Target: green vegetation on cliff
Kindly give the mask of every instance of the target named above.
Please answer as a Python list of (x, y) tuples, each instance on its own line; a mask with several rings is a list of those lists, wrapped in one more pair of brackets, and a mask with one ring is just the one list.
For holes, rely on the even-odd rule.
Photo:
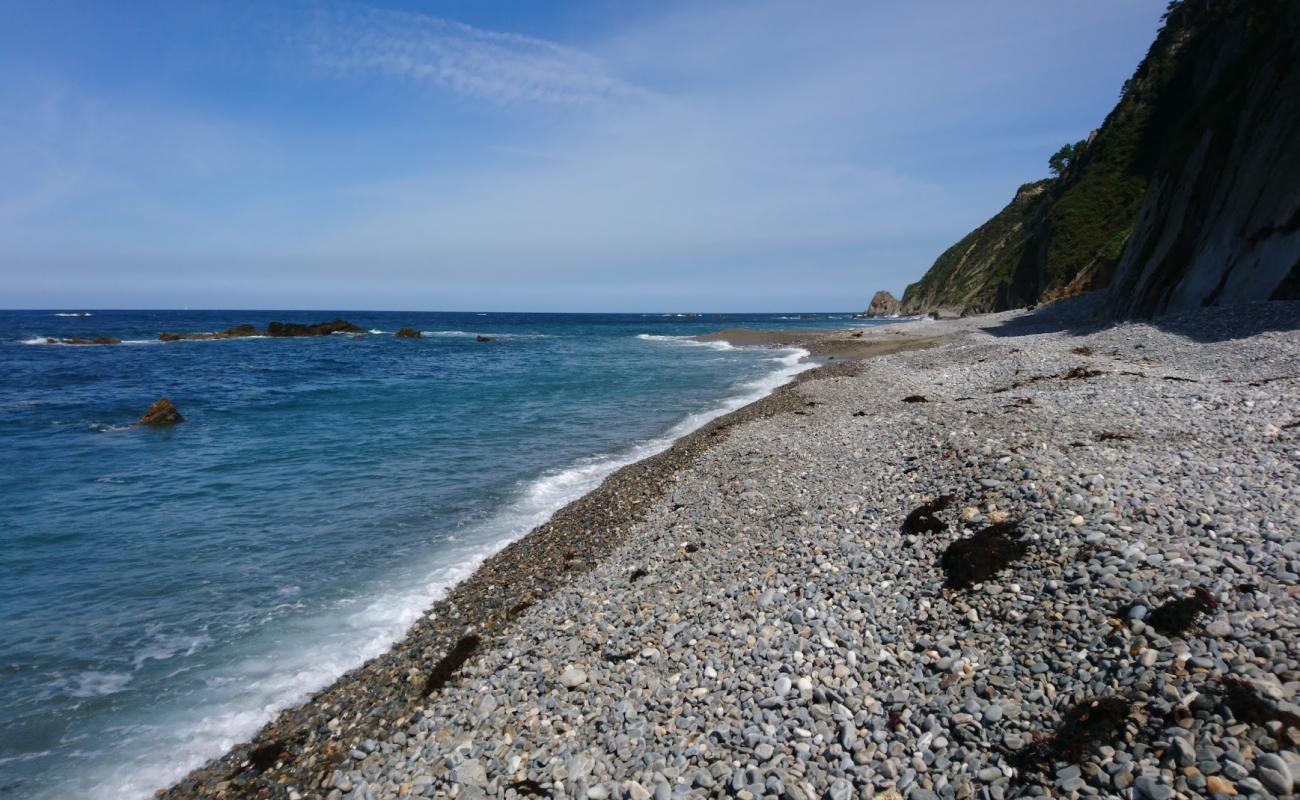
[[(1124, 250), (1154, 174), (1172, 157), (1184, 157), (1212, 121), (1188, 112), (1202, 95), (1221, 85), (1224, 77), (1198, 75), (1196, 60), (1205, 56), (1205, 49), (1236, 47), (1235, 70), (1247, 73), (1262, 67), (1251, 54), (1260, 51), (1255, 40), (1272, 34), (1266, 20), (1283, 18), (1287, 0), (1187, 0), (1170, 4), (1163, 27), (1102, 126), (1083, 142), (1067, 145), (1049, 159), (1049, 166), (1058, 177), (1022, 186), (1011, 203), (989, 221), (943, 253), (922, 279), (906, 288), (900, 313), (919, 313), (943, 309), (982, 312), (1018, 307), (1055, 299), (1107, 286)], [(1219, 32), (1227, 21), (1245, 21), (1245, 41), (1223, 43)]]
[(984, 312), (998, 307), (998, 289), (1009, 282), (1023, 256), (1033, 220), (1037, 218), (1048, 197), (1047, 193), (1054, 181), (1049, 179), (1021, 186), (1012, 202), (990, 220), (943, 253), (921, 279), (906, 289), (899, 312), (905, 314), (942, 310)]

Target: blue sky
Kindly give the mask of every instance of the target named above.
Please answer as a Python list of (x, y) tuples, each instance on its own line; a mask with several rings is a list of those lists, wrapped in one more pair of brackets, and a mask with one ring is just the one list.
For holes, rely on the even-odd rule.
[(1099, 125), (1154, 36), (1165, 0), (1053, 0), (845, 2), (407, 2), (88, 2), (16, 0), (0, 4), (0, 307), (352, 308), (585, 311), (857, 309), (880, 287), (900, 293), (941, 251), (1010, 201), (1017, 185), (1046, 175), (1047, 155)]

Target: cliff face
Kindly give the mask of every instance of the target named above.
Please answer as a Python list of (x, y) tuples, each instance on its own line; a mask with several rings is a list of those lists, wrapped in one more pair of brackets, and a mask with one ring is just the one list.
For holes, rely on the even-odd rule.
[(997, 309), (1001, 287), (1008, 284), (1023, 256), (1036, 220), (1047, 197), (1047, 190), (1052, 180), (1022, 185), (1011, 203), (990, 220), (943, 253), (921, 280), (907, 287), (898, 313), (909, 315), (949, 309), (982, 312)]
[(1283, 4), (1263, 3), (1226, 18), (1189, 44), (1167, 91), (1180, 102), (1176, 128), (1182, 137), (1172, 140), (1150, 184), (1109, 292), (1113, 306), (1124, 316), (1148, 316), (1160, 312), (1254, 300), (1293, 299), (1300, 294), (1300, 2)]
[(1015, 308), (1109, 286), (1113, 308), (1126, 315), (1145, 315), (1207, 303), (1296, 295), (1297, 212), (1300, 105), (1295, 42), (1300, 41), (1300, 4), (1293, 0), (1188, 0), (1172, 3), (1164, 26), (1103, 125), (1081, 147), (1059, 177), (1023, 187), (1009, 206), (941, 256), (923, 278), (905, 291), (901, 314), (957, 309), (978, 312)]

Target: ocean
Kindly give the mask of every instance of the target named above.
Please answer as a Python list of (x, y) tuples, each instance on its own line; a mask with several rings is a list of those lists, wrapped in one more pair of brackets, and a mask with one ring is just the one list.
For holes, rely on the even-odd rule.
[[(684, 337), (725, 328), (837, 328), (878, 323), (851, 320), (848, 314), (610, 315), (375, 312), (93, 311), (86, 317), (51, 311), (0, 311), (0, 766), (0, 798), (143, 798), (255, 732), (276, 713), (389, 647), (446, 588), (470, 574), (482, 559), (539, 524), (621, 466), (652, 454), (705, 422), (766, 394), (811, 364), (803, 352), (697, 343)], [(363, 336), (159, 342), (161, 331), (217, 331), (245, 323), (324, 321), (345, 318), (370, 332)], [(130, 428), (151, 402), (166, 395), (188, 420), (170, 429)], [(115, 346), (51, 345), (45, 338), (105, 336), (124, 340)], [(425, 332), (421, 339), (395, 339), (393, 332), (407, 324)]]

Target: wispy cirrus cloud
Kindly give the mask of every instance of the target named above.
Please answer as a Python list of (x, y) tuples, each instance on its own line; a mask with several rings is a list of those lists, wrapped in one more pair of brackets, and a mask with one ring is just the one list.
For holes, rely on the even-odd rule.
[(650, 93), (619, 78), (599, 59), (576, 49), (524, 35), (484, 30), (450, 20), (420, 14), (342, 3), (315, 7), (310, 22), (297, 37), (316, 64), (336, 72), (386, 76), (503, 104), (529, 103), (572, 106), (588, 106), (648, 98)]

